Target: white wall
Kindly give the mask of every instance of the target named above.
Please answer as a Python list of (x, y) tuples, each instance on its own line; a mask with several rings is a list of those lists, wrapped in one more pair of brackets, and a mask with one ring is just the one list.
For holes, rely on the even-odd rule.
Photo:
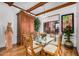
[(79, 1), (76, 5), (76, 11), (77, 15), (76, 13), (77, 21), (77, 42), (76, 40), (77, 44), (77, 49), (79, 53)]
[(8, 22), (11, 22), (12, 23), (13, 33), (13, 43), (15, 44), (17, 41), (17, 16), (16, 15), (19, 11), (19, 10), (13, 7), (9, 7), (8, 5), (4, 3), (0, 3), (0, 47), (4, 47), (5, 45), (5, 41), (4, 43), (5, 39), (5, 35), (4, 35), (6, 27)]
[[(77, 36), (76, 38), (77, 34), (77, 31), (76, 33), (77, 28), (77, 24), (76, 21), (77, 23), (76, 16), (76, 4), (66, 7), (53, 11), (50, 12), (45, 14), (44, 16), (44, 14), (39, 16), (38, 16), (41, 22), (40, 32), (43, 32), (43, 23), (48, 20), (45, 20), (45, 17), (57, 14), (60, 14), (60, 29), (61, 27), (61, 15), (72, 13), (74, 13), (74, 25), (75, 23), (74, 28), (74, 34), (72, 35), (74, 35), (72, 40), (74, 44), (74, 46), (78, 45), (76, 44), (77, 40), (76, 42)], [(63, 41), (64, 43), (64, 38)]]

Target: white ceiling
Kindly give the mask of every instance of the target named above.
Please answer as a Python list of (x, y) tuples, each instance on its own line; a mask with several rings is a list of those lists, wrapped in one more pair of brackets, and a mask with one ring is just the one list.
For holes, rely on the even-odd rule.
[(50, 2), (46, 4), (32, 11), (31, 12), (35, 14), (37, 14), (44, 11), (49, 9), (52, 8), (53, 8), (61, 4), (63, 4), (63, 2)]
[(15, 2), (14, 5), (18, 6), (26, 10), (39, 3), (40, 2)]
[[(37, 8), (32, 11), (31, 12), (31, 13), (36, 14), (37, 14), (44, 11), (49, 9), (52, 8), (53, 8), (64, 3), (67, 3), (65, 2), (49, 2), (45, 4), (44, 5)], [(40, 2), (15, 2), (14, 5), (18, 6), (26, 10), (30, 8), (39, 3)]]

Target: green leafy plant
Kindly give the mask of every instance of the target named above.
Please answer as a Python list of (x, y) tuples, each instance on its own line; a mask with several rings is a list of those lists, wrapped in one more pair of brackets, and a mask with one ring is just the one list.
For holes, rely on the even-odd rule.
[(72, 30), (71, 26), (66, 26), (65, 30), (64, 28), (64, 33), (66, 38), (64, 38), (68, 40), (66, 41), (70, 41), (70, 37), (72, 36)]
[(34, 21), (35, 32), (36, 30), (38, 33), (40, 26), (40, 22), (39, 18), (36, 17)]

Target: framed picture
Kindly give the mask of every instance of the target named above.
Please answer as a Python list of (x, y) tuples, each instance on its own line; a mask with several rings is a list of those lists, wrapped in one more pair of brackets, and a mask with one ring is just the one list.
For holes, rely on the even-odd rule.
[(45, 22), (44, 25), (44, 32), (49, 33), (47, 34), (51, 33), (55, 33), (55, 22), (51, 21), (49, 22)]
[(59, 31), (59, 26), (58, 26), (60, 19), (60, 14), (54, 14), (56, 15), (52, 15), (45, 18), (46, 19), (43, 24), (43, 31), (46, 33), (51, 34), (49, 33), (57, 34)]
[(72, 29), (71, 30), (73, 34), (74, 30), (74, 14), (72, 13), (70, 14), (62, 15), (61, 18), (61, 26), (62, 30), (61, 28), (62, 32), (63, 32), (66, 27), (67, 26), (71, 26)]

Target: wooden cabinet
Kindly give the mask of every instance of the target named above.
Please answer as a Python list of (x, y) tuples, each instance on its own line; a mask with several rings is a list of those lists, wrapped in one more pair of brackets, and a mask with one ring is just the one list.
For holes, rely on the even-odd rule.
[(18, 21), (17, 19), (18, 25), (17, 23), (18, 31), (17, 29), (18, 35), (18, 43), (21, 43), (19, 44), (24, 45), (25, 38), (24, 40), (23, 35), (29, 33), (33, 33), (34, 31), (34, 17), (33, 16), (29, 15), (26, 13), (22, 11), (23, 12), (21, 12), (17, 14), (18, 16)]
[[(18, 33), (18, 41), (16, 41), (20, 44), (18, 45), (22, 45), (25, 46), (27, 51), (26, 52), (27, 54), (25, 55), (34, 55), (33, 48), (32, 44), (33, 45), (32, 41), (33, 43), (33, 41), (30, 35), (32, 34), (30, 33), (34, 33), (34, 16), (32, 16), (28, 14), (23, 11), (19, 13), (18, 14), (18, 22), (17, 20), (18, 24), (18, 27), (17, 25), (18, 29), (17, 31)], [(30, 51), (31, 51), (31, 52), (30, 53)]]

